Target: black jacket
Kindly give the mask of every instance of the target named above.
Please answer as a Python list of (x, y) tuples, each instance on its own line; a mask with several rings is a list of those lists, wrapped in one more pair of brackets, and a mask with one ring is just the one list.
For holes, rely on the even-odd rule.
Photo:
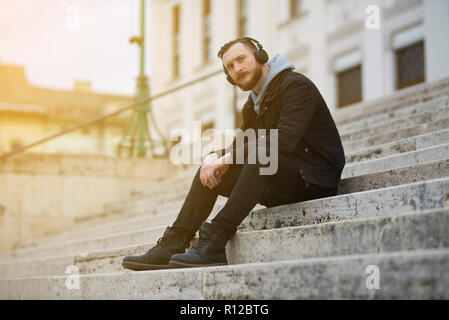
[[(337, 186), (340, 181), (342, 171), (345, 165), (345, 155), (338, 130), (327, 106), (318, 89), (305, 75), (289, 70), (285, 70), (276, 76), (270, 83), (261, 101), (259, 115), (254, 111), (253, 102), (250, 95), (242, 110), (244, 123), (241, 128), (244, 131), (248, 129), (278, 129), (278, 152), (291, 156), (302, 178), (311, 183), (330, 188)], [(231, 152), (235, 162), (236, 158), (236, 138), (233, 143), (227, 148), (216, 152), (221, 155)], [(246, 151), (245, 156), (246, 160), (248, 144), (245, 144)]]

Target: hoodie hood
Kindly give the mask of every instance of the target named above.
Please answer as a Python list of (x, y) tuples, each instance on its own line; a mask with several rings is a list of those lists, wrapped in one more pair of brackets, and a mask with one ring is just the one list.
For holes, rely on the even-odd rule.
[(296, 67), (285, 58), (278, 54), (271, 59), (266, 63), (270, 68), (269, 73), (258, 95), (256, 95), (254, 91), (250, 91), (250, 95), (254, 103), (254, 110), (258, 115), (259, 111), (260, 103), (265, 92), (271, 81), (281, 72), (288, 69), (292, 70)]

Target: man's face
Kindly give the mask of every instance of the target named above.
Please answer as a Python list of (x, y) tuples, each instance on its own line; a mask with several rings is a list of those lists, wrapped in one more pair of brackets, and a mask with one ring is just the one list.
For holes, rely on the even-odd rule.
[(236, 84), (241, 90), (246, 91), (251, 90), (256, 85), (263, 73), (262, 66), (255, 58), (253, 53), (243, 43), (237, 43), (233, 45), (224, 53), (222, 61), (224, 66)]

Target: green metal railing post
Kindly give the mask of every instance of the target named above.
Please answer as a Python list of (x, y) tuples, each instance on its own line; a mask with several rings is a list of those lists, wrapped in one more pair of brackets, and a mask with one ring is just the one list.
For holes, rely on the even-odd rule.
[[(118, 147), (118, 153), (120, 156), (122, 149), (129, 149), (128, 156), (133, 156), (137, 153), (137, 157), (145, 157), (147, 153), (148, 148), (151, 148), (154, 156), (154, 151), (157, 143), (151, 137), (148, 124), (148, 115), (162, 142), (163, 148), (164, 149), (163, 156), (167, 156), (167, 141), (159, 129), (152, 114), (151, 103), (149, 100), (147, 103), (134, 110), (128, 127)], [(145, 74), (145, 0), (141, 0), (140, 37), (132, 37), (130, 40), (131, 43), (137, 43), (140, 48), (140, 73), (137, 79), (137, 87), (136, 100), (142, 100), (147, 98), (150, 96), (150, 92), (148, 78)]]

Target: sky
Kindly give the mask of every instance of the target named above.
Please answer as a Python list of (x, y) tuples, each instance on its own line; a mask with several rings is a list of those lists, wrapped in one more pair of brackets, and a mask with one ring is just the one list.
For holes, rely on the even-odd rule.
[[(140, 0), (0, 0), (0, 64), (24, 65), (27, 79), (31, 85), (47, 88), (66, 90), (73, 89), (75, 81), (90, 81), (94, 92), (114, 94), (134, 95), (139, 68), (139, 50), (137, 44), (129, 44), (129, 37), (138, 35), (140, 23)], [(146, 50), (146, 74), (150, 77), (149, 62), (149, 47), (147, 43)], [(147, 21), (147, 35), (149, 34), (149, 21)], [(149, 15), (148, 10), (149, 1), (147, 1), (147, 20)]]

